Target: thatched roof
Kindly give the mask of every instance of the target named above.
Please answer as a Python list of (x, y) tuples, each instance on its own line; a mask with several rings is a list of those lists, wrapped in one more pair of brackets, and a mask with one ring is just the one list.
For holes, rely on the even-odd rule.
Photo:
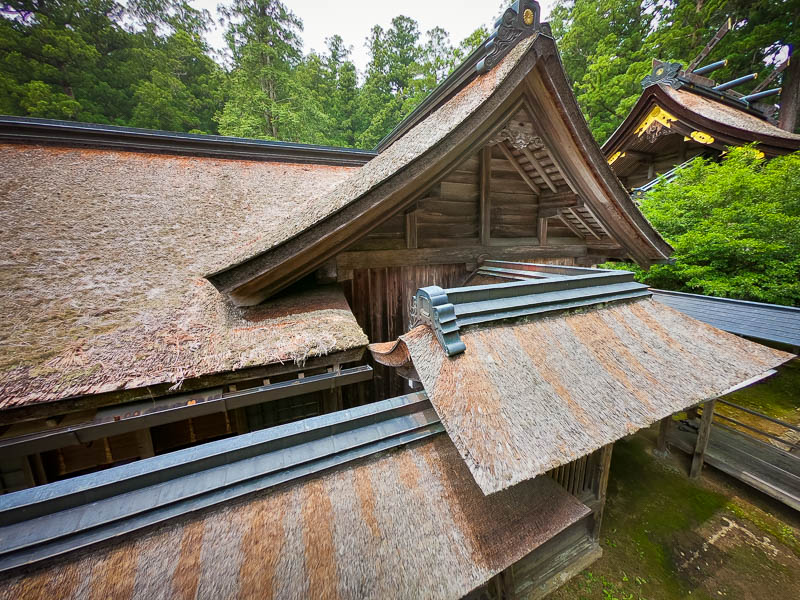
[(408, 355), (443, 424), (484, 493), (491, 494), (569, 462), (703, 400), (715, 397), (732, 387), (790, 359), (791, 355), (756, 344), (701, 323), (650, 299), (517, 322), (502, 322), (462, 329), (461, 336), (467, 351), (450, 358), (427, 326), (419, 326), (400, 338), (396, 346), (378, 345), (373, 353), (378, 362), (397, 363)]
[(144, 535), (0, 580), (0, 598), (26, 600), (56, 594), (61, 598), (86, 597), (125, 598), (185, 597), (190, 598), (460, 598), (590, 512), (587, 508), (546, 476), (489, 497), (483, 495), (447, 436), (441, 435), (287, 487), (249, 497), (246, 501), (226, 504), (209, 512), (169, 523)]
[(256, 304), (314, 269), (361, 238), (391, 215), (401, 210), (425, 187), (433, 184), (449, 166), (454, 166), (469, 145), (503, 127), (512, 116), (504, 113), (529, 84), (541, 91), (543, 104), (554, 104), (563, 121), (564, 138), (552, 138), (574, 162), (573, 169), (587, 180), (585, 201), (600, 213), (613, 238), (644, 265), (665, 259), (672, 250), (637, 209), (609, 168), (589, 132), (566, 79), (553, 38), (537, 33), (518, 42), (493, 69), (472, 79), (435, 110), (363, 167), (324, 196), (307, 229), (296, 235), (294, 230), (279, 238), (262, 236), (208, 275), (208, 279), (238, 305)]
[(0, 187), (0, 254), (3, 258), (0, 273), (0, 339), (4, 348), (0, 366), (0, 409), (76, 396), (167, 383), (279, 361), (289, 361), (362, 346), (367, 342), (338, 288), (325, 288), (280, 298), (268, 304), (244, 310), (233, 307), (201, 277), (214, 262), (252, 242), (255, 236), (270, 238), (295, 227), (314, 210), (308, 201), (319, 189), (329, 189), (356, 169), (317, 165), (245, 161), (8, 144), (0, 146), (0, 160), (5, 168)]

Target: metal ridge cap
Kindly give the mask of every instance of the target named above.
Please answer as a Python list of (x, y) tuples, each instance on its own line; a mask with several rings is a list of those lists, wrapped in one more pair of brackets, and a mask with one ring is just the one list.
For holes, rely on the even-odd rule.
[(561, 312), (603, 304), (607, 304), (649, 297), (649, 291), (640, 289), (631, 289), (626, 291), (620, 291), (601, 298), (582, 298), (570, 300), (555, 304), (545, 305), (528, 305), (508, 310), (501, 313), (497, 312), (492, 314), (479, 314), (459, 319), (461, 326), (465, 327), (509, 319), (515, 319), (552, 312)]
[(306, 439), (323, 437), (326, 432), (330, 434), (369, 422), (385, 421), (390, 415), (417, 410), (428, 402), (425, 394), (408, 394), (403, 396), (240, 435), (199, 445), (100, 471), (0, 496), (0, 526), (27, 518), (29, 514), (46, 512), (50, 506), (69, 506), (91, 497), (97, 500), (125, 491), (168, 480), (170, 475), (181, 475), (222, 464), (235, 452), (243, 460), (242, 451), (246, 450), (252, 455), (270, 445), (280, 444), (301, 436)]
[[(387, 432), (379, 423), (372, 428), (375, 435), (369, 440), (361, 440), (347, 448), (338, 448), (307, 461), (300, 462), (263, 474), (259, 474), (231, 485), (226, 483), (174, 502), (155, 506), (127, 517), (110, 520), (106, 523), (78, 529), (74, 533), (40, 541), (27, 547), (0, 553), (0, 572), (41, 561), (148, 527), (179, 516), (299, 479), (400, 446), (445, 432), (433, 408), (429, 407), (422, 412), (428, 415), (426, 419), (420, 419), (415, 425)], [(112, 502), (118, 500), (124, 502), (124, 498), (111, 498)], [(60, 516), (56, 514), (49, 517), (56, 520)], [(87, 506), (86, 511), (95, 509)]]
[(249, 138), (243, 138), (204, 134), (196, 134), (78, 122), (0, 115), (0, 140), (22, 142), (26, 141), (73, 144), (145, 151), (157, 151), (181, 154), (194, 154), (246, 159), (277, 160), (303, 163), (363, 165), (377, 155), (376, 151)]
[[(173, 504), (187, 501), (215, 490), (239, 486), (250, 480), (275, 475), (292, 468), (315, 462), (328, 456), (349, 452), (382, 440), (405, 435), (438, 422), (438, 417), (430, 404), (425, 408), (409, 415), (400, 415), (367, 427), (362, 432), (358, 428), (300, 444), (287, 449), (280, 449), (224, 464), (154, 485), (144, 487), (96, 502), (87, 503), (0, 528), (0, 555), (15, 553), (73, 535), (78, 532), (100, 527)], [(288, 452), (290, 457), (282, 456)]]
[(622, 282), (607, 285), (573, 288), (510, 298), (502, 298), (454, 305), (457, 320), (460, 324), (461, 320), (471, 315), (484, 314), (530, 306), (544, 307), (549, 306), (557, 306), (565, 302), (580, 299), (594, 299), (598, 302), (602, 302), (602, 298), (625, 292), (648, 290), (648, 286), (637, 282)]

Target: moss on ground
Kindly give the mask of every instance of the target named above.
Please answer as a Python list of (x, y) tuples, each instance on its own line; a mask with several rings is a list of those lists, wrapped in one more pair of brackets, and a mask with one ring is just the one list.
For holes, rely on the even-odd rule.
[(777, 374), (761, 382), (727, 395), (723, 399), (793, 424), (800, 424), (800, 397), (797, 392), (800, 388), (800, 359), (795, 359), (777, 368)]
[[(604, 556), (549, 597), (553, 600), (650, 600), (718, 597), (715, 572), (721, 568), (739, 574), (731, 591), (746, 591), (740, 597), (750, 597), (749, 587), (757, 594), (765, 559), (753, 562), (745, 552), (731, 556), (707, 543), (698, 531), (712, 528), (722, 517), (739, 520), (761, 537), (766, 532), (785, 545), (789, 556), (798, 552), (797, 533), (774, 517), (750, 504), (746, 506), (704, 483), (690, 481), (684, 472), (649, 455), (650, 442), (640, 435), (615, 444), (601, 539)], [(687, 569), (696, 548), (702, 556)]]

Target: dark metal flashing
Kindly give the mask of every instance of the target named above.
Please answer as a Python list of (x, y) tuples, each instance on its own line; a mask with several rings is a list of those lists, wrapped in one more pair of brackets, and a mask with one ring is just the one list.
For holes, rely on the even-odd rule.
[(475, 50), (447, 77), (404, 119), (376, 145), (375, 151), (380, 153), (433, 112), (479, 74), (486, 72), (499, 62), (517, 43), (532, 33), (539, 32), (550, 35), (549, 25), (540, 23), (540, 8), (538, 2), (531, 0), (516, 0), (495, 23), (495, 29), (485, 41)]
[[(467, 326), (554, 312), (650, 296), (649, 287), (634, 281), (634, 273), (625, 271), (528, 264), (524, 267), (533, 267), (536, 274), (526, 278), (510, 273), (520, 281), (478, 286), (444, 289), (434, 286), (419, 289), (412, 303), (410, 320), (413, 325), (426, 324), (431, 328), (449, 357), (464, 352), (466, 347), (460, 337), (460, 328)], [(493, 261), (486, 261), (485, 265), (491, 269)]]
[(209, 443), (79, 477), (5, 495), (0, 498), (0, 572), (31, 564), (133, 532), (185, 514), (289, 482), (392, 448), (441, 433), (443, 429), (425, 393), (415, 393), (351, 409)]
[(193, 134), (46, 119), (6, 116), (0, 116), (0, 141), (23, 143), (47, 144), (198, 156), (231, 159), (285, 162), (339, 166), (361, 166), (376, 156), (376, 152), (363, 150), (210, 135)]
[(201, 416), (233, 410), (261, 403), (339, 387), (372, 379), (372, 367), (365, 365), (354, 367), (234, 392), (223, 392), (223, 388), (218, 388), (177, 396), (113, 406), (100, 409), (91, 421), (65, 427), (0, 440), (0, 452), (5, 457), (20, 456), (81, 444), (86, 444), (98, 439)]
[(728, 332), (769, 343), (785, 344), (796, 348), (800, 347), (800, 308), (692, 294), (653, 289), (653, 298), (691, 317)]

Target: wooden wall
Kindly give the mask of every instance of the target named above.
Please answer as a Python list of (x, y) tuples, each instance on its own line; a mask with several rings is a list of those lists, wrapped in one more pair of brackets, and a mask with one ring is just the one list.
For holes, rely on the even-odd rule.
[[(443, 264), (354, 270), (352, 279), (343, 282), (345, 294), (357, 320), (371, 342), (381, 342), (394, 340), (408, 330), (411, 300), (418, 288), (435, 285), (445, 288), (462, 285), (469, 274), (465, 264)], [(372, 400), (379, 400), (408, 393), (410, 389), (405, 380), (396, 375), (395, 369), (373, 364), (375, 371), (371, 387)]]

